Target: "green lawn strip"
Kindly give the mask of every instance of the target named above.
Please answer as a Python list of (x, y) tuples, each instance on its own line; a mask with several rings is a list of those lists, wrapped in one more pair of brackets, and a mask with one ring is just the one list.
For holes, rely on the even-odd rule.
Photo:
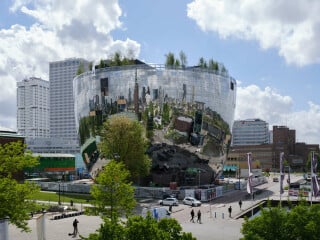
[[(92, 199), (91, 195), (87, 194), (82, 194), (64, 193), (60, 193), (60, 201), (70, 203), (71, 199), (74, 203), (85, 203), (89, 202), (86, 200), (90, 200)], [(32, 195), (30, 198), (32, 200), (38, 200), (52, 202), (58, 202), (59, 200), (59, 194), (54, 192), (45, 192), (41, 191)]]

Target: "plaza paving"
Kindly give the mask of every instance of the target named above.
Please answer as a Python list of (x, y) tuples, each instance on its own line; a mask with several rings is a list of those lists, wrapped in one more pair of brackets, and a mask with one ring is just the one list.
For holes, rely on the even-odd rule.
[[(234, 199), (238, 199), (241, 195), (245, 195), (246, 193), (242, 191), (233, 191), (212, 204), (203, 203), (201, 207), (194, 207), (195, 213), (200, 209), (202, 213), (202, 224), (190, 222), (190, 215), (191, 207), (181, 204), (173, 209), (172, 217), (177, 219), (182, 226), (184, 232), (191, 232), (198, 239), (228, 239), (232, 240), (241, 238), (240, 230), (244, 219), (237, 219), (229, 218), (227, 208), (232, 205), (233, 211), (232, 216), (237, 215), (240, 211), (238, 204), (238, 201), (228, 201)], [(72, 222), (75, 217), (65, 218), (58, 220), (51, 220), (52, 214), (47, 213), (45, 226), (46, 230), (46, 240), (80, 239), (69, 236), (67, 235), (73, 231)], [(102, 221), (99, 217), (81, 215), (76, 217), (79, 221), (79, 230), (80, 234), (86, 237), (91, 233), (98, 229)], [(21, 232), (12, 225), (9, 228), (9, 240), (37, 240), (35, 215), (34, 218), (29, 221), (29, 225), (32, 230), (30, 233)], [(249, 207), (253, 202), (244, 200), (243, 203), (243, 209)], [(156, 201), (152, 201), (147, 205), (157, 205)]]
[[(202, 224), (190, 222), (190, 212), (192, 207), (180, 204), (179, 206), (173, 208), (172, 217), (177, 219), (183, 228), (183, 231), (190, 232), (199, 240), (213, 239), (216, 240), (238, 240), (241, 236), (241, 227), (244, 220), (243, 218), (235, 218), (242, 212), (264, 199), (270, 198), (275, 199), (279, 198), (278, 193), (279, 184), (270, 182), (260, 186), (256, 190), (261, 189), (261, 193), (255, 197), (254, 201), (247, 198), (247, 194), (245, 190), (240, 191), (236, 190), (230, 192), (210, 203), (203, 203), (201, 207), (194, 207), (195, 213), (200, 209), (202, 213)], [(53, 217), (49, 214), (46, 214), (46, 221), (45, 225), (46, 229), (46, 240), (80, 239), (78, 238), (73, 238), (67, 235), (73, 230), (72, 224), (74, 217), (59, 219), (61, 220), (49, 220)], [(91, 233), (98, 229), (102, 221), (99, 217), (81, 215), (76, 217), (79, 221), (79, 230), (80, 234), (86, 237)], [(37, 240), (36, 229), (36, 219), (31, 219), (28, 224), (32, 230), (30, 233), (23, 233), (10, 224), (9, 231), (9, 240)], [(148, 203), (144, 203), (143, 206), (150, 206), (157, 205), (157, 201), (151, 201)], [(231, 206), (233, 210), (230, 219), (228, 212), (228, 207)], [(243, 201), (242, 210), (240, 210), (238, 203), (239, 199)], [(287, 196), (283, 194), (283, 199), (287, 199)]]

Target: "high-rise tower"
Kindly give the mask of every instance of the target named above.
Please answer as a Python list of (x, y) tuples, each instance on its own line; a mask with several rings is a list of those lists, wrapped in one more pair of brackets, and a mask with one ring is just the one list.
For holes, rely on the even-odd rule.
[(49, 67), (50, 95), (50, 134), (52, 138), (58, 138), (66, 140), (68, 144), (67, 148), (67, 152), (71, 153), (78, 152), (80, 148), (78, 138), (76, 126), (75, 121), (74, 106), (73, 89), (73, 78), (75, 77), (80, 65), (82, 65), (83, 69), (87, 69), (89, 63), (85, 60), (72, 58), (74, 59), (67, 59), (62, 61), (50, 62)]
[(49, 113), (49, 82), (40, 78), (31, 77), (20, 82), (17, 82), (17, 127), (18, 133), (28, 138), (42, 137), (47, 138), (50, 136)]

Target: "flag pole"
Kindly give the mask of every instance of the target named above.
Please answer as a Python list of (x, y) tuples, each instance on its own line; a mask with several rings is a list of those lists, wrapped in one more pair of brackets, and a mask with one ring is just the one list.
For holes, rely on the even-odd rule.
[(313, 184), (314, 172), (313, 168), (314, 162), (314, 151), (312, 151), (311, 154), (311, 165), (310, 163), (311, 167), (311, 175), (310, 173), (311, 177), (311, 195), (310, 204), (312, 205), (313, 189)]
[[(253, 197), (252, 180), (252, 174), (253, 176), (251, 169), (251, 152), (250, 152), (248, 153), (247, 154), (248, 169), (248, 173), (249, 177), (248, 175), (247, 187), (247, 191), (250, 195), (251, 193), (252, 205), (253, 206)], [(252, 217), (253, 215), (253, 208), (252, 209)]]
[(317, 176), (317, 172), (318, 156), (316, 160), (315, 157), (315, 153), (316, 152), (312, 151), (311, 169), (311, 206), (312, 204), (312, 198), (314, 195), (315, 199), (319, 194), (319, 189), (320, 189)]
[(283, 160), (284, 152), (281, 152), (280, 155), (280, 182), (279, 180), (280, 186), (280, 208), (282, 205), (282, 195), (284, 191), (283, 188), (284, 173), (283, 172)]

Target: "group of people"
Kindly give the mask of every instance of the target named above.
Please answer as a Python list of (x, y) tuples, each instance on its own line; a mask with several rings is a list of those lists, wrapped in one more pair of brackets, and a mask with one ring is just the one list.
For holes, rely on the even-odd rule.
[[(197, 213), (197, 223), (200, 223), (201, 225), (201, 213), (200, 208)], [(191, 217), (190, 222), (193, 222), (194, 224), (194, 220), (195, 214), (194, 209), (192, 209), (190, 215), (191, 213)]]
[[(76, 219), (74, 219), (73, 224), (73, 233), (68, 233), (74, 237), (77, 236), (78, 232), (78, 225), (79, 221)], [(197, 223), (200, 223), (201, 225), (201, 213), (200, 208), (197, 213)], [(194, 224), (194, 220), (195, 214), (194, 209), (192, 209), (190, 213), (191, 217), (190, 222), (193, 222)], [(229, 215), (230, 219), (231, 217), (232, 212), (232, 208), (230, 205), (228, 209)], [(242, 207), (242, 203), (241, 198), (238, 203), (239, 203), (240, 211)], [(168, 210), (172, 211), (172, 208), (171, 208)]]

